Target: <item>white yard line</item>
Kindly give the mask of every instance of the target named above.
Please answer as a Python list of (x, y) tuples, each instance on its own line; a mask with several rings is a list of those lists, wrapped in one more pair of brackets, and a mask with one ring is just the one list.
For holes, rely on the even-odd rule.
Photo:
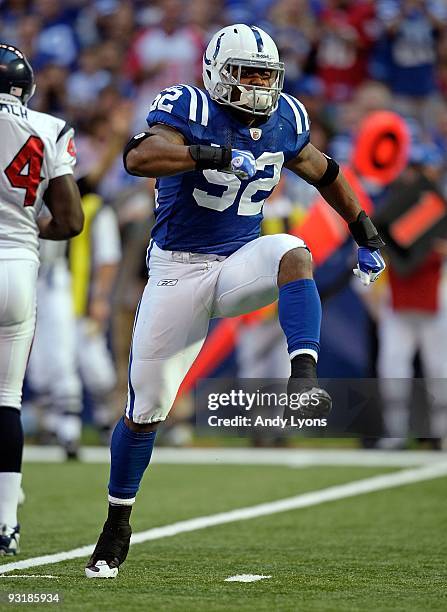
[[(351, 482), (275, 501), (207, 516), (198, 517), (137, 533), (132, 536), (132, 544), (136, 544), (220, 525), (267, 516), (287, 511), (318, 505), (326, 502), (338, 500), (372, 492), (379, 491), (441, 477), (447, 476), (447, 461), (434, 464)], [(52, 564), (76, 558), (89, 557), (94, 547), (94, 543), (90, 545), (64, 552), (31, 558), (0, 565), (0, 575), (13, 571)]]
[[(153, 456), (151, 463), (191, 465), (199, 464), (212, 465), (275, 465), (299, 468), (306, 468), (312, 465), (321, 466), (398, 467), (406, 467), (424, 465), (446, 461), (446, 454), (442, 452), (430, 451), (391, 451), (348, 449), (267, 449), (245, 448), (170, 448), (158, 447)], [(30, 446), (26, 445), (24, 451), (24, 462), (61, 462), (65, 460), (64, 451), (58, 446)], [(81, 460), (88, 463), (110, 463), (110, 453), (108, 448), (100, 447), (84, 447), (81, 451)]]
[(253, 582), (265, 579), (268, 579), (272, 577), (271, 575), (261, 575), (247, 574), (243, 574), (241, 575), (236, 575), (225, 579), (225, 582), (245, 582), (243, 583)]
[(51, 575), (47, 575), (25, 574), (15, 574), (13, 575), (0, 575), (0, 579), (4, 579), (25, 578), (41, 578), (54, 579), (58, 579), (59, 577), (60, 576)]

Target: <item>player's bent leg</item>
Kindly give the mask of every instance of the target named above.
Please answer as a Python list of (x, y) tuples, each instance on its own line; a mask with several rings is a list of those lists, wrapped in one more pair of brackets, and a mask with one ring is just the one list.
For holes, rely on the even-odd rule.
[(232, 317), (247, 313), (272, 303), (278, 299), (278, 275), (281, 261), (286, 253), (291, 250), (305, 248), (305, 243), (298, 237), (286, 234), (275, 234), (261, 237), (248, 243), (239, 249), (223, 262), (217, 282), (212, 314), (215, 317)]
[(291, 374), (288, 385), (288, 394), (291, 401), (284, 417), (290, 422), (293, 415), (302, 418), (327, 418), (333, 404), (328, 393), (319, 387), (317, 376), (317, 363), (320, 343), (321, 312), (321, 302), (313, 276), (311, 255), (309, 251), (301, 248), (288, 251), (281, 260), (278, 275), (279, 296), (278, 313), (280, 324), (286, 336), (291, 364)]
[[(311, 256), (304, 242), (297, 237), (285, 234), (279, 234), (258, 238), (237, 251), (224, 262), (218, 279), (213, 316), (233, 316), (254, 310), (273, 302), (279, 297), (279, 321), (287, 339), (289, 353), (291, 360), (291, 374), (290, 391), (299, 393), (312, 391), (313, 397), (318, 398), (318, 402), (313, 401), (311, 408), (306, 405), (300, 415), (295, 412), (296, 416), (309, 416), (309, 410), (314, 418), (326, 416), (331, 408), (331, 401), (327, 392), (319, 388), (317, 383), (316, 366), (319, 348), (321, 317), (321, 303), (312, 274), (312, 261)], [(303, 399), (306, 404), (310, 403), (306, 394)]]
[[(121, 564), (127, 555), (131, 531), (129, 521), (132, 507), (144, 473), (150, 462), (158, 424), (166, 418), (174, 400), (179, 386), (202, 346), (208, 328), (209, 314), (207, 303), (212, 299), (215, 274), (209, 266), (184, 264), (174, 267), (162, 268), (164, 277), (178, 279), (177, 285), (167, 285), (161, 282), (156, 268), (151, 267), (151, 276), (136, 314), (129, 361), (129, 376), (128, 399), (125, 416), (116, 424), (111, 443), (111, 466), (109, 486), (109, 513), (97, 546), (85, 570), (87, 578), (115, 577)], [(174, 371), (170, 365), (174, 359), (177, 365)]]

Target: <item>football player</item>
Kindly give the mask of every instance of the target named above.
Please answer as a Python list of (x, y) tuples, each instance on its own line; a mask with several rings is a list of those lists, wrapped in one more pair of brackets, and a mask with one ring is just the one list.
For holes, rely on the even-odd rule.
[[(35, 325), (35, 288), (39, 261), (38, 248), (38, 237), (54, 240), (66, 239), (80, 232), (84, 223), (78, 190), (72, 174), (75, 157), (73, 131), (64, 121), (45, 114), (28, 109), (26, 105), (35, 88), (33, 70), (21, 50), (6, 44), (0, 44), (0, 137), (2, 144), (0, 151), (0, 440), (0, 555), (13, 555), (19, 551), (19, 528), (17, 518), (17, 506), (20, 488), (23, 433), (20, 416), (22, 385)], [(37, 217), (44, 201), (53, 215), (38, 225)]]
[[(319, 348), (321, 304), (312, 273), (312, 256), (302, 240), (286, 233), (259, 237), (263, 204), (279, 180), (283, 165), (316, 187), (334, 209), (344, 218), (359, 246), (359, 262), (355, 272), (366, 285), (385, 268), (379, 250), (383, 244), (373, 224), (362, 209), (335, 160), (329, 158), (310, 144), (309, 119), (301, 102), (282, 92), (285, 71), (274, 42), (261, 28), (238, 24), (223, 28), (212, 37), (203, 58), (204, 90), (188, 85), (176, 85), (161, 92), (153, 101), (147, 118), (148, 130), (133, 137), (124, 150), (124, 164), (131, 174), (156, 178), (156, 220), (147, 254), (149, 279), (137, 310), (130, 353), (128, 395), (125, 415), (118, 423), (112, 436), (108, 518), (85, 571), (88, 577), (114, 577), (127, 555), (131, 532), (129, 517), (144, 472), (149, 463), (158, 424), (166, 418), (179, 386), (203, 344), (211, 317), (235, 316), (263, 306), (279, 298), (279, 320), (287, 340), (291, 364), (290, 390), (308, 390), (318, 395), (318, 404), (303, 414), (314, 417), (327, 415), (332, 404), (329, 395), (318, 387), (316, 368)], [(168, 363), (175, 357), (178, 366), (174, 377)]]

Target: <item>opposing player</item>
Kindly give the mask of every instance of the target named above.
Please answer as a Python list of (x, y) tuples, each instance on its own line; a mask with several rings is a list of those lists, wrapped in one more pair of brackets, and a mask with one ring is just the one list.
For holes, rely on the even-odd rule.
[[(23, 445), (23, 433), (20, 416), (22, 385), (35, 325), (35, 289), (39, 262), (38, 237), (54, 240), (66, 239), (80, 232), (84, 223), (78, 190), (71, 173), (75, 160), (73, 130), (62, 120), (28, 109), (26, 105), (35, 88), (33, 71), (23, 54), (13, 46), (0, 43), (0, 137), (2, 144), (0, 151), (0, 474), (0, 555), (13, 555), (19, 551), (19, 528), (17, 518), (17, 505), (21, 480), (21, 465)], [(44, 201), (53, 215), (38, 227), (37, 216)]]
[[(321, 311), (320, 299), (312, 275), (312, 258), (302, 239), (284, 234), (258, 237), (263, 204), (279, 180), (283, 165), (314, 185), (347, 222), (360, 247), (357, 273), (365, 284), (375, 279), (385, 266), (378, 250), (383, 244), (368, 216), (363, 212), (336, 162), (317, 150), (309, 141), (309, 119), (301, 102), (282, 92), (284, 72), (274, 40), (259, 28), (238, 24), (223, 28), (211, 39), (203, 59), (203, 78), (206, 91), (185, 84), (165, 89), (154, 99), (147, 119), (149, 130), (133, 137), (124, 150), (124, 162), (129, 173), (157, 178), (156, 222), (147, 255), (149, 280), (137, 310), (130, 353), (128, 398), (125, 416), (119, 421), (112, 436), (108, 518), (86, 569), (87, 577), (114, 577), (127, 555), (131, 532), (129, 517), (144, 472), (149, 463), (158, 424), (166, 418), (181, 382), (203, 344), (211, 317), (235, 316), (258, 308), (279, 299), (279, 321), (286, 336), (291, 362), (291, 389), (312, 390), (320, 399), (311, 416), (327, 415), (332, 401), (326, 392), (318, 387), (316, 369), (319, 347)], [(169, 362), (177, 358), (177, 375), (173, 377)]]

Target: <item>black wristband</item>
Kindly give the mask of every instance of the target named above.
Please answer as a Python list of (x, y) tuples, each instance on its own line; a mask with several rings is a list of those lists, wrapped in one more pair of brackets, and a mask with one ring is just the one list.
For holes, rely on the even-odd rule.
[(136, 147), (143, 141), (153, 135), (155, 135), (150, 132), (140, 132), (131, 138), (129, 142), (125, 146), (123, 152), (123, 163), (125, 170), (130, 174), (134, 174), (128, 170), (126, 161), (127, 155), (129, 151)]
[(196, 170), (209, 169), (223, 169), (228, 167), (231, 162), (231, 149), (226, 147), (202, 145), (189, 145), (189, 151), (191, 156), (196, 163)]
[(336, 179), (339, 173), (340, 169), (339, 164), (334, 160), (326, 155), (328, 161), (326, 170), (325, 171), (321, 178), (317, 181), (312, 182), (308, 181), (309, 183), (318, 188), (326, 187), (332, 184)]
[(378, 249), (386, 245), (385, 243), (379, 235), (376, 228), (371, 220), (364, 211), (361, 211), (358, 216), (356, 221), (349, 224), (349, 229), (354, 239), (358, 245), (369, 248), (373, 250)]

